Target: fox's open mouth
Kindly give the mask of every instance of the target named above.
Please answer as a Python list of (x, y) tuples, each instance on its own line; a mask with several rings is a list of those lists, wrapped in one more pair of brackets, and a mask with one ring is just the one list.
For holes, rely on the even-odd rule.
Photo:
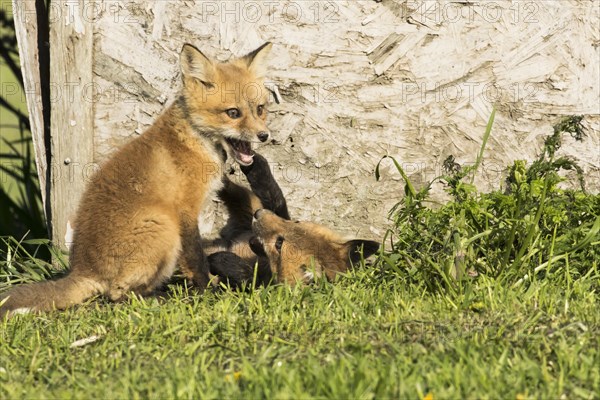
[(225, 139), (232, 149), (233, 150), (235, 159), (240, 165), (247, 166), (251, 165), (253, 162), (254, 153), (252, 150), (250, 142), (231, 138)]

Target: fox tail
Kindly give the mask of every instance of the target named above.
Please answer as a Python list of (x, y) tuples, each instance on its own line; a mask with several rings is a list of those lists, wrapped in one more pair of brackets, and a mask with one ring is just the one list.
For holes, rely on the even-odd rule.
[(64, 309), (70, 306), (81, 303), (87, 299), (102, 292), (99, 283), (89, 278), (84, 278), (71, 273), (57, 280), (28, 284), (18, 286), (4, 294), (0, 295), (0, 320), (7, 315), (32, 312), (47, 311), (58, 309)]

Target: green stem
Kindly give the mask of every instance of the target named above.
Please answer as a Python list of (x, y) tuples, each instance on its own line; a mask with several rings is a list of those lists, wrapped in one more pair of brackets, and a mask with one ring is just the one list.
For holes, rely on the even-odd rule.
[(497, 272), (496, 276), (498, 276), (505, 270), (508, 263), (513, 246), (514, 241), (516, 233), (517, 225), (517, 215), (521, 209), (521, 202), (520, 198), (518, 198), (516, 206), (513, 210), (512, 215), (513, 225), (510, 232), (509, 237), (502, 259), (501, 268)]
[(520, 265), (521, 259), (525, 252), (528, 248), (535, 231), (535, 229), (538, 225), (544, 208), (547, 191), (549, 187), (548, 181), (545, 181), (544, 188), (541, 197), (539, 206), (536, 213), (535, 218), (532, 224), (530, 226), (526, 238), (518, 252), (513, 263), (513, 267), (518, 268)]
[(494, 107), (488, 121), (481, 146), (476, 161), (471, 178), (471, 184), (473, 184), (477, 170), (482, 160), (484, 151), (488, 140), (490, 136), (495, 117), (496, 112), (496, 108)]

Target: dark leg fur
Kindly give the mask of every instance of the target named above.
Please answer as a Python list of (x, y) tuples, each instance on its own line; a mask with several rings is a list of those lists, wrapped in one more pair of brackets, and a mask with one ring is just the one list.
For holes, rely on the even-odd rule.
[[(219, 276), (221, 280), (228, 284), (233, 288), (238, 289), (242, 288), (244, 283), (248, 286), (254, 280), (254, 272), (255, 266), (244, 260), (240, 257), (233, 253), (224, 251), (211, 254), (208, 258), (211, 274)], [(258, 258), (257, 285), (265, 285), (270, 282), (272, 275), (267, 260), (262, 258)]]
[(256, 152), (253, 163), (249, 166), (242, 166), (241, 169), (246, 176), (254, 194), (259, 198), (265, 208), (270, 210), (280, 217), (289, 220), (290, 218), (285, 198), (279, 186), (273, 176), (267, 160)]
[(243, 233), (251, 231), (253, 214), (251, 203), (251, 199), (252, 193), (245, 188), (232, 182), (228, 179), (224, 179), (224, 185), (218, 194), (219, 198), (223, 201), (227, 209), (229, 216), (226, 226), (221, 230), (220, 235), (229, 244)]
[[(242, 172), (246, 175), (247, 179), (250, 184), (252, 191), (225, 179), (223, 188), (219, 191), (219, 196), (224, 203), (229, 213), (229, 218), (227, 223), (220, 233), (222, 238), (226, 240), (230, 245), (243, 234), (252, 230), (253, 207), (253, 197), (259, 199), (263, 208), (268, 209), (284, 219), (290, 219), (289, 213), (285, 198), (271, 171), (267, 160), (259, 154), (255, 154), (253, 164), (247, 167), (241, 167)], [(231, 252), (219, 252), (208, 256), (208, 262), (211, 273), (220, 277), (223, 281), (228, 282), (231, 287), (240, 288), (244, 282), (249, 285), (254, 277), (254, 266)], [(258, 254), (257, 284), (267, 284), (273, 279), (268, 260), (263, 254)]]
[(209, 269), (202, 245), (202, 241), (198, 229), (197, 223), (195, 218), (184, 217), (181, 224), (182, 253), (179, 262), (183, 273), (190, 282), (200, 291), (204, 291), (208, 285), (209, 281)]

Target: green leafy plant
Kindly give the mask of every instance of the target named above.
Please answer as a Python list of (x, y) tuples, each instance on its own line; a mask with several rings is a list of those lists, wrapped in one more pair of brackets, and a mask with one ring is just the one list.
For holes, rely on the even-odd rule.
[[(417, 192), (397, 160), (392, 161), (405, 182), (405, 197), (392, 208), (390, 214), (393, 224), (383, 244), (388, 247), (380, 255), (378, 262), (385, 268), (413, 280), (421, 281), (430, 289), (459, 294), (472, 290), (471, 282), (481, 275), (497, 278), (506, 284), (519, 285), (525, 282), (554, 275), (572, 278), (597, 269), (597, 261), (600, 257), (598, 246), (600, 242), (600, 196), (586, 193), (581, 168), (570, 158), (557, 156), (562, 134), (569, 133), (577, 140), (583, 140), (582, 117), (567, 118), (555, 126), (553, 134), (546, 139), (542, 152), (530, 166), (518, 159), (508, 168), (505, 189), (482, 194), (472, 184), (493, 126), (494, 112), (490, 117), (480, 152), (474, 165), (465, 167), (459, 166), (451, 155), (444, 163), (445, 173)], [(438, 209), (433, 209), (427, 205), (431, 188), (435, 182), (442, 182), (452, 200)], [(566, 180), (558, 173), (562, 170), (575, 170), (580, 188), (576, 190), (561, 188), (558, 184)], [(375, 178), (380, 177), (378, 164)]]

